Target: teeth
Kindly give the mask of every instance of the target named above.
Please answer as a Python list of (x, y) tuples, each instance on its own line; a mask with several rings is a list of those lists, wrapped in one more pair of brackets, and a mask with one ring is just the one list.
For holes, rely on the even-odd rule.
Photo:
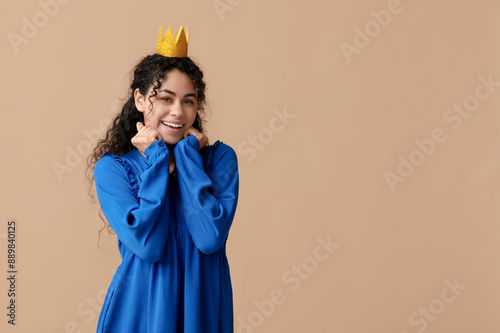
[(162, 122), (164, 124), (172, 127), (179, 128), (183, 126), (181, 125), (179, 125), (166, 122)]

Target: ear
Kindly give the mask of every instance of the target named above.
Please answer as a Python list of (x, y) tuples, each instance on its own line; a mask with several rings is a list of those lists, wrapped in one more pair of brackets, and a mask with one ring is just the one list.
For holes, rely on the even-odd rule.
[(140, 92), (138, 88), (134, 91), (134, 95), (135, 105), (138, 111), (143, 112), (145, 111), (146, 103), (145, 98)]

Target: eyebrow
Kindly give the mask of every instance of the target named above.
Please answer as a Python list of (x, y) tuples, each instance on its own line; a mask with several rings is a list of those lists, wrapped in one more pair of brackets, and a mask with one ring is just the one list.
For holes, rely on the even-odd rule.
[[(166, 89), (161, 89), (163, 90), (159, 90), (159, 92), (165, 92), (173, 95), (176, 96), (176, 94), (175, 93), (171, 91)], [(193, 93), (189, 93), (187, 94), (183, 97), (187, 97), (191, 96), (196, 98), (196, 95)]]

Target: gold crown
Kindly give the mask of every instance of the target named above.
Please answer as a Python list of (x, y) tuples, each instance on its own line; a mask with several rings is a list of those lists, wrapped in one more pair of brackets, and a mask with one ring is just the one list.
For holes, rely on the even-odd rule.
[(179, 31), (177, 37), (175, 41), (173, 35), (170, 25), (167, 32), (162, 39), (162, 26), (160, 26), (158, 38), (157, 53), (166, 57), (187, 57), (188, 45), (188, 32), (186, 27), (186, 33), (185, 35), (182, 25)]

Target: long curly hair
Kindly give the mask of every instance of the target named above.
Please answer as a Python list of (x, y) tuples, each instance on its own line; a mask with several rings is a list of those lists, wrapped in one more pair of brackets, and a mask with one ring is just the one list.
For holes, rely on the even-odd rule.
[[(157, 54), (153, 54), (144, 57), (134, 68), (132, 81), (125, 102), (110, 124), (103, 138), (98, 141), (95, 147), (87, 158), (86, 178), (88, 185), (88, 192), (92, 206), (98, 204), (95, 188), (94, 169), (97, 162), (106, 152), (119, 156), (135, 149), (131, 140), (137, 133), (136, 122), (144, 122), (144, 113), (138, 111), (135, 105), (134, 93), (137, 88), (144, 97), (152, 86), (152, 92), (149, 99), (157, 95), (157, 90), (161, 85), (160, 81), (168, 71), (176, 69), (188, 75), (192, 82), (195, 90), (198, 108), (196, 117), (192, 126), (200, 132), (205, 134), (203, 129), (206, 102), (205, 91), (205, 83), (203, 79), (203, 73), (197, 64), (190, 57), (167, 57)], [(102, 209), (99, 204), (99, 215), (104, 224), (98, 233), (99, 237), (98, 246), (101, 231), (105, 229), (110, 233), (115, 234), (103, 215)]]

